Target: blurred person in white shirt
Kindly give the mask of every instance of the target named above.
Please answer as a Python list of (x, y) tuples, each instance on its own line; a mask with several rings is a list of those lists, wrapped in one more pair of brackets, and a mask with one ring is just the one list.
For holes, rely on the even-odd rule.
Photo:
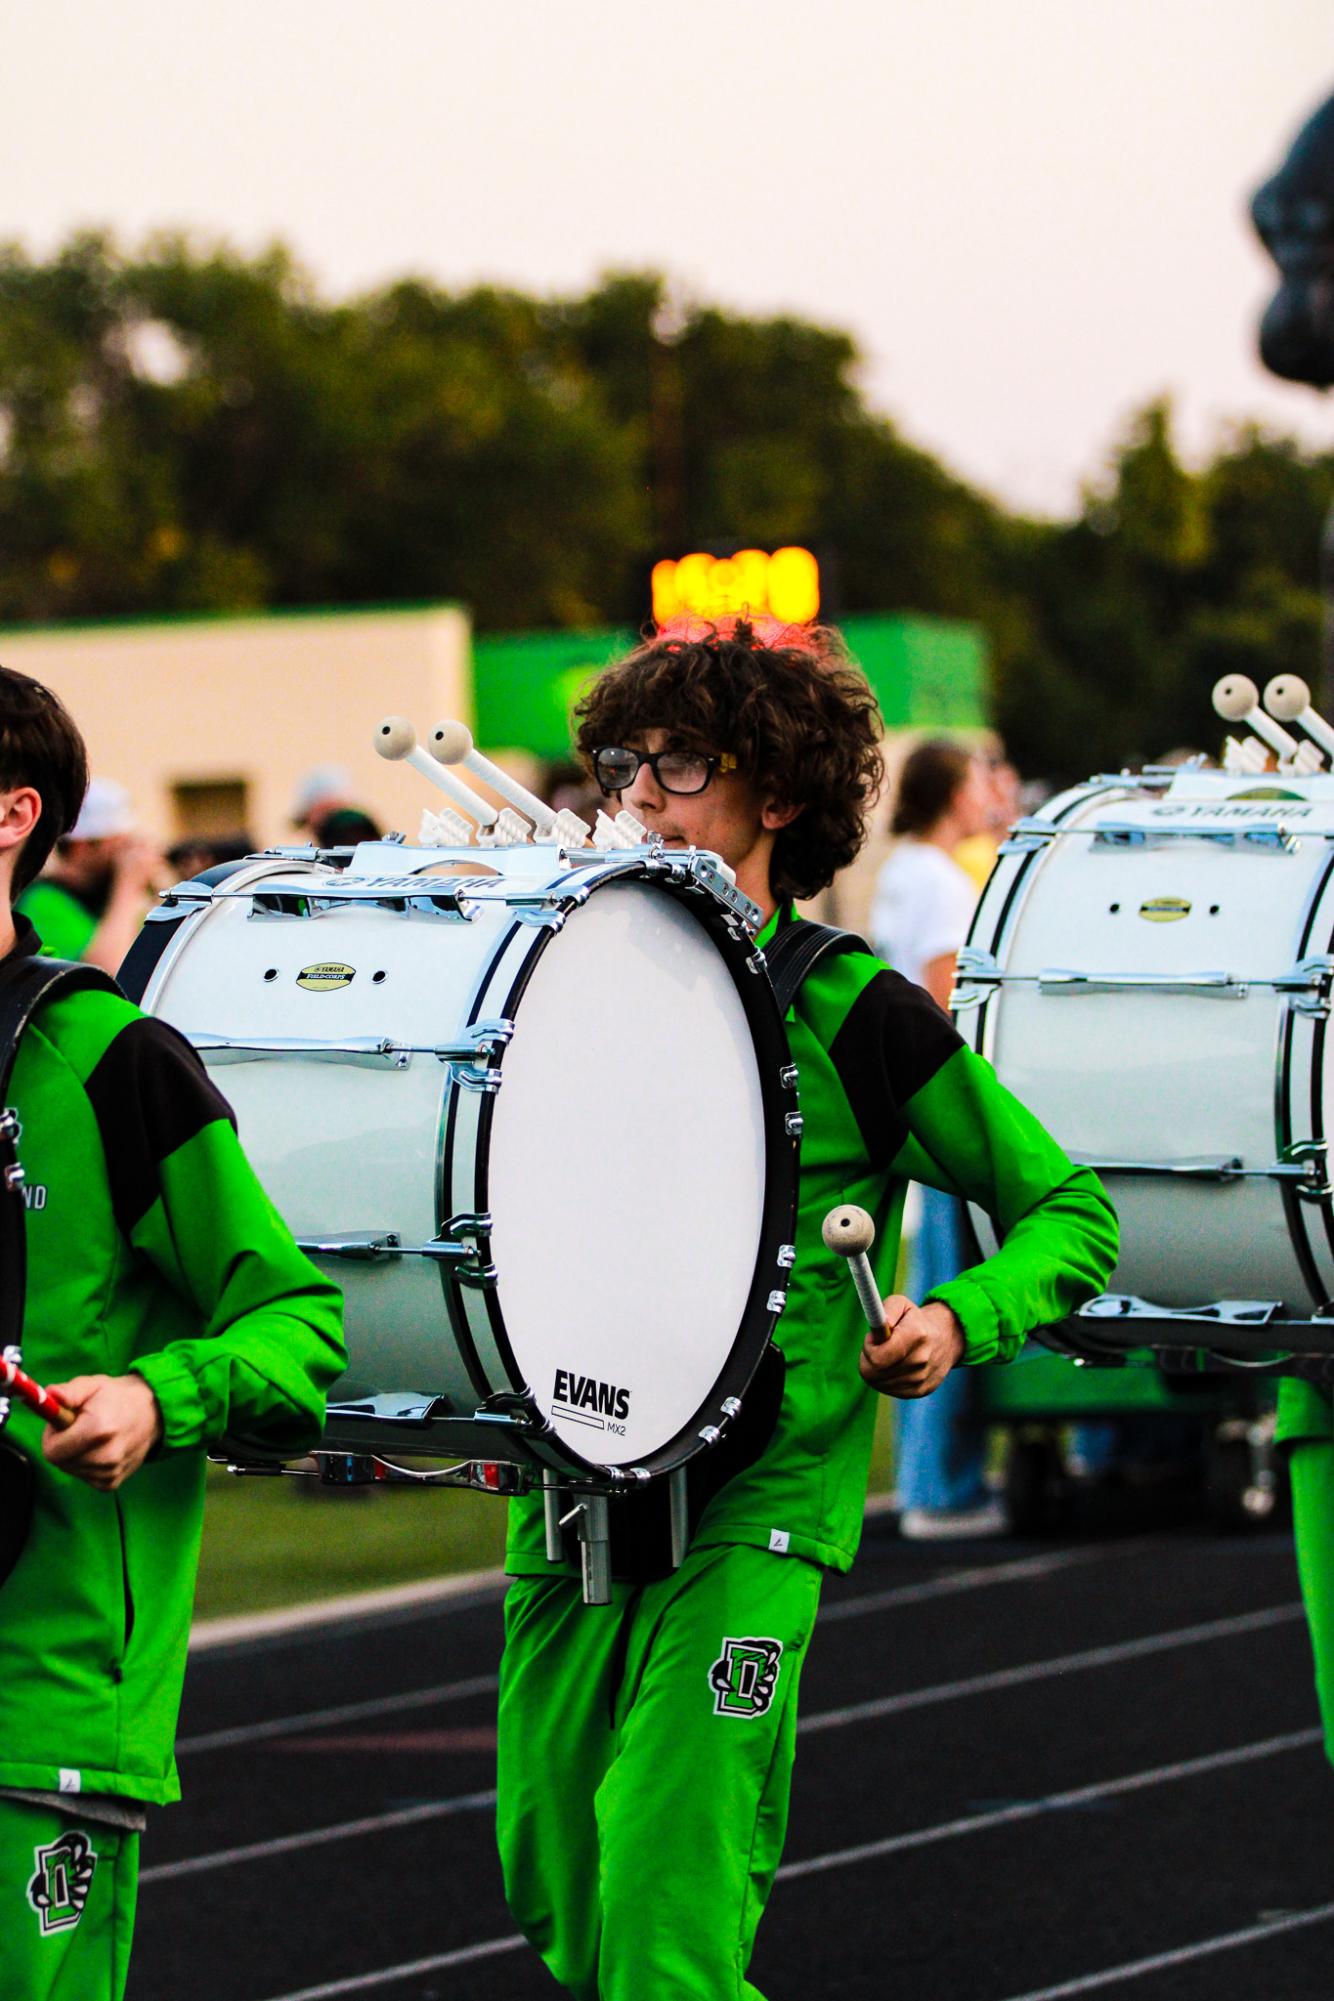
[[(988, 831), (994, 812), (994, 790), (984, 763), (964, 745), (948, 739), (928, 739), (912, 749), (900, 772), (891, 829), (897, 841), (877, 880), (870, 927), (873, 947), (897, 971), (924, 988), (947, 1011), (959, 950), (966, 938), (979, 887), (953, 857), (960, 844)], [(928, 1397), (895, 1405), (895, 1451), (900, 1533), (912, 1539), (995, 1535), (1007, 1526), (1003, 1505), (986, 1488), (983, 1433), (967, 1422), (969, 1388), (964, 1371), (955, 1371)], [(912, 1246), (907, 1287), (914, 1298), (958, 1274), (964, 1263), (961, 1203), (939, 1190), (920, 1188), (920, 1221)]]

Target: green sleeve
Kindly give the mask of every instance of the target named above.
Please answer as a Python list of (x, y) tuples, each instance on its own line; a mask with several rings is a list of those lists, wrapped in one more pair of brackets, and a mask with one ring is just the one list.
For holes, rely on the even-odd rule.
[(79, 961), (96, 933), (97, 921), (84, 905), (57, 884), (39, 879), (24, 890), (16, 901), (15, 909), (32, 923), (41, 940), (42, 955)]
[(934, 1289), (929, 1298), (943, 1300), (956, 1312), (964, 1331), (968, 1364), (1011, 1358), (1032, 1329), (1060, 1320), (1104, 1287), (1117, 1259), (1118, 1233), (1115, 1213), (1097, 1177), (1089, 1169), (1075, 1167), (1036, 1118), (997, 1081), (990, 1065), (962, 1044), (903, 1107), (909, 1133), (893, 1165), (902, 1175), (968, 1199), (989, 1213), (1003, 1242), (997, 1254)]
[(230, 1124), (220, 1118), (205, 1126), (159, 1163), (159, 1191), (134, 1225), (131, 1243), (196, 1310), (200, 1334), (170, 1341), (160, 1352), (137, 1359), (133, 1367), (153, 1387), (162, 1410), (166, 1448), (194, 1446), (229, 1434), (286, 1453), (304, 1451), (316, 1441), (323, 1421), (326, 1390), (345, 1367), (341, 1294), (301, 1253), (250, 1169)]

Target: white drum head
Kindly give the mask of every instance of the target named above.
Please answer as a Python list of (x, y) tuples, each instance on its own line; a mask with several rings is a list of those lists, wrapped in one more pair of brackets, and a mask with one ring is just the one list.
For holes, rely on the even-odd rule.
[(541, 954), (518, 1006), (490, 1134), (488, 1203), (501, 1309), (516, 1362), (562, 1442), (586, 1459), (617, 1466), (642, 1461), (671, 1441), (692, 1419), (723, 1372), (742, 1324), (760, 1246), (765, 1194), (764, 1114), (753, 1038), (731, 975), (702, 928), (675, 901), (637, 885), (612, 883), (597, 892)]

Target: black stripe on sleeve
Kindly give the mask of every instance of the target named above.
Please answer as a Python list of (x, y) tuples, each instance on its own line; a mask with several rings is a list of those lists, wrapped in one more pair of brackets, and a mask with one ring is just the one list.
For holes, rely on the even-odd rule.
[(117, 1225), (126, 1238), (157, 1197), (160, 1187), (160, 1163), (206, 1126), (222, 1118), (236, 1126), (230, 1106), (213, 1085), (195, 1051), (177, 1031), (155, 1017), (145, 1016), (130, 1022), (109, 1045), (87, 1081), (86, 1090), (99, 1126)]
[(954, 1025), (925, 990), (891, 970), (882, 970), (869, 980), (849, 1010), (830, 1047), (830, 1055), (856, 1119), (871, 1163), (882, 1168), (896, 1157), (908, 1132), (902, 1109), (963, 1045)]

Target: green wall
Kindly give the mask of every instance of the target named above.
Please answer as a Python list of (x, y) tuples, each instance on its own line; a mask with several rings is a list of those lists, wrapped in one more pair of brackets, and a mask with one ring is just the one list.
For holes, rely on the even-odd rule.
[(844, 637), (876, 693), (888, 729), (978, 729), (988, 726), (987, 649), (983, 628), (970, 624), (917, 617), (851, 616), (840, 622)]
[[(488, 749), (523, 748), (545, 758), (560, 759), (570, 754), (569, 712), (581, 688), (599, 669), (634, 645), (636, 635), (628, 629), (607, 628), (577, 632), (549, 632), (473, 637), (476, 737)], [(852, 616), (840, 622), (849, 647), (871, 681), (889, 729), (977, 729), (987, 726), (987, 651), (984, 631), (974, 625), (922, 617)]]
[(489, 749), (523, 748), (550, 760), (570, 755), (570, 711), (583, 685), (605, 665), (631, 648), (637, 636), (627, 628), (473, 637), (474, 698), (477, 742)]

